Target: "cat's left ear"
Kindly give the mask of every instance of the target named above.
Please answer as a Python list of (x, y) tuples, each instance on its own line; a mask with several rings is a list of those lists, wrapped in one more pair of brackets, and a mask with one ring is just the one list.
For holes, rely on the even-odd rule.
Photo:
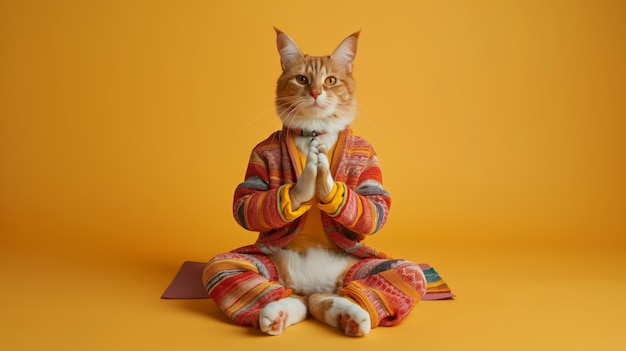
[(352, 73), (353, 67), (353, 63), (356, 55), (357, 49), (358, 39), (360, 31), (354, 33), (342, 41), (332, 54), (331, 58), (337, 62), (345, 66), (348, 73)]

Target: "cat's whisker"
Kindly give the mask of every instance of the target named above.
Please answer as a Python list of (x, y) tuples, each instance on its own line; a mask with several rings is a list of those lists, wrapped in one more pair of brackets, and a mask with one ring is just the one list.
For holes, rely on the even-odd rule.
[(378, 130), (378, 126), (373, 118), (370, 118), (368, 114), (363, 112), (363, 110), (368, 111), (368, 109), (361, 104), (357, 103), (357, 105), (359, 108), (357, 112), (357, 117), (362, 117), (361, 119), (365, 121), (371, 125), (376, 130)]
[(303, 101), (299, 101), (298, 103), (294, 105), (291, 109), (286, 110), (286, 114), (282, 115), (281, 116), (283, 120), (283, 124), (285, 124), (290, 129), (292, 125), (296, 115), (297, 115), (300, 109), (305, 102)]
[(271, 112), (271, 111), (275, 111), (275, 107), (272, 107), (260, 113), (250, 120), (244, 127), (244, 129), (248, 129), (249, 128), (260, 119), (264, 116)]
[(267, 134), (271, 134), (277, 130), (281, 129), (281, 127), (280, 123), (276, 118), (272, 118), (267, 120), (262, 130)]
[(299, 95), (291, 95), (279, 96), (275, 97), (275, 100), (279, 100), (290, 99), (299, 98), (302, 96), (298, 94)]

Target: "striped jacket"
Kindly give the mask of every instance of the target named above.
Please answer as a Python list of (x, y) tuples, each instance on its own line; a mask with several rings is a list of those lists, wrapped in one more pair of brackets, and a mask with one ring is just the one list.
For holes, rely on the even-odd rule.
[[(280, 190), (284, 185), (297, 182), (299, 176), (296, 165), (298, 154), (291, 132), (284, 130), (275, 132), (253, 149), (244, 180), (235, 190), (233, 206), (233, 213), (236, 221), (245, 229), (260, 232), (255, 244), (238, 248), (234, 252), (273, 254), (292, 240), (303, 226), (307, 213), (293, 220), (286, 219), (282, 213), (280, 203)], [(342, 249), (358, 257), (369, 257), (388, 258), (385, 254), (362, 243), (366, 236), (376, 233), (386, 221), (391, 202), (390, 195), (382, 188), (382, 174), (375, 152), (371, 145), (363, 138), (353, 135), (351, 130), (348, 128), (340, 133), (330, 167), (334, 179), (337, 184), (344, 187), (344, 198), (339, 208), (333, 213), (322, 212), (322, 222), (329, 239)]]

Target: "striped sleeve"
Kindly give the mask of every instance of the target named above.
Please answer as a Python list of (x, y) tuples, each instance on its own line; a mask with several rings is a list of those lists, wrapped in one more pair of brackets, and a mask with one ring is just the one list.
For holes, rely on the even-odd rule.
[(333, 219), (352, 232), (364, 235), (368, 235), (373, 234), (380, 230), (386, 221), (391, 203), (390, 195), (385, 191), (382, 185), (382, 176), (380, 167), (376, 157), (373, 153), (368, 160), (360, 175), (359, 180), (355, 188), (345, 187), (344, 200), (341, 206), (334, 214)]
[(283, 227), (291, 221), (283, 216), (280, 209), (280, 188), (270, 188), (270, 177), (274, 176), (275, 170), (271, 170), (267, 162), (257, 153), (253, 151), (249, 162), (245, 180), (235, 190), (233, 205), (233, 215), (238, 224), (247, 230), (265, 232)]

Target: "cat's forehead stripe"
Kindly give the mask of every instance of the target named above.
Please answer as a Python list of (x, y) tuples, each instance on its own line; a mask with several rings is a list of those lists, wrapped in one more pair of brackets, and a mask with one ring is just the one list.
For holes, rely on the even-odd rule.
[(306, 58), (306, 62), (305, 71), (308, 73), (324, 73), (326, 67), (326, 63), (328, 59), (328, 57), (322, 57), (324, 56), (317, 57), (307, 56)]

